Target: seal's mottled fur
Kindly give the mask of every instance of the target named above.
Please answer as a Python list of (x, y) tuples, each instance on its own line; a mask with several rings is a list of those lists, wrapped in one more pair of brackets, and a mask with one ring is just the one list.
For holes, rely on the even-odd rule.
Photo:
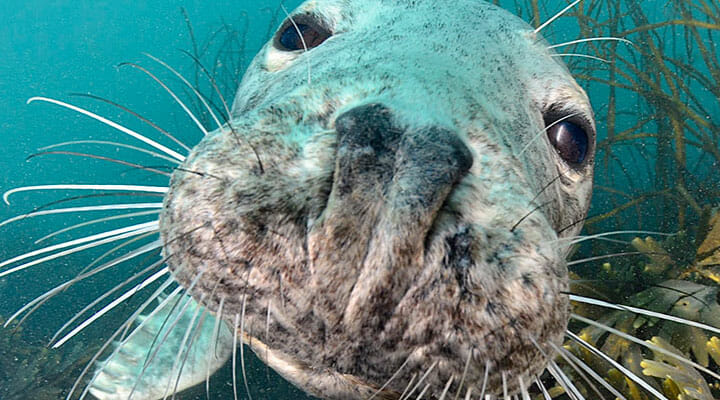
[[(317, 48), (290, 52), (279, 49), (275, 38), (263, 48), (245, 75), (232, 108), (232, 129), (210, 133), (193, 151), (173, 177), (160, 221), (165, 253), (177, 280), (210, 310), (216, 311), (222, 298), (227, 322), (242, 314), (242, 339), (277, 371), (308, 392), (327, 399), (367, 398), (384, 386), (381, 396), (395, 399), (411, 379), (432, 369), (422, 385), (430, 384), (429, 394), (438, 397), (451, 376), (479, 392), (488, 366), (487, 393), (501, 394), (504, 376), (511, 394), (543, 371), (553, 350), (549, 343), (560, 344), (568, 319), (567, 247), (558, 238), (577, 234), (590, 203), (595, 125), (586, 95), (533, 29), (514, 16), (490, 4), (474, 0), (315, 0), (304, 3), (290, 18), (313, 19), (333, 34)], [(568, 165), (558, 156), (543, 132), (549, 118), (571, 116), (591, 135), (590, 156), (581, 166)]]

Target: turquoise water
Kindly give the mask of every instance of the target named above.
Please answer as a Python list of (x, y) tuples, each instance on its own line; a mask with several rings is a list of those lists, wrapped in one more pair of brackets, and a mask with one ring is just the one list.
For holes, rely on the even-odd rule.
[[(178, 50), (193, 51), (193, 44), (181, 8), (187, 12), (198, 46), (214, 38), (202, 61), (212, 66), (227, 31), (211, 36), (226, 23), (239, 39), (228, 46), (235, 52), (219, 54), (218, 59), (233, 68), (222, 73), (224, 96), (232, 98), (233, 69), (240, 72), (267, 38), (273, 14), (278, 15), (277, 2), (237, 1), (178, 1), (148, 4), (126, 1), (11, 1), (5, 2), (1, 12), (5, 23), (0, 28), (0, 130), (3, 136), (0, 157), (0, 191), (23, 185), (65, 182), (100, 183), (124, 182), (123, 178), (137, 174), (126, 167), (56, 155), (25, 160), (40, 147), (64, 141), (93, 138), (120, 141), (122, 137), (109, 128), (64, 109), (43, 103), (24, 104), (31, 96), (48, 96), (84, 106), (104, 116), (150, 133), (142, 124), (118, 109), (90, 99), (72, 96), (71, 93), (90, 93), (111, 99), (139, 112), (190, 143), (199, 139), (201, 135), (171, 98), (149, 77), (133, 67), (117, 67), (122, 62), (138, 62), (179, 86), (176, 81), (142, 53), (150, 53), (190, 76), (196, 72), (192, 61)], [(85, 265), (92, 255), (80, 255), (40, 268), (38, 272), (0, 281), (0, 316), (5, 317), (46, 289), (73, 275), (73, 265)], [(650, 140), (647, 151), (621, 149), (615, 155), (626, 160), (625, 165), (599, 170), (597, 184), (631, 192), (652, 190), (656, 182), (653, 144)], [(45, 342), (63, 322), (78, 309), (73, 304), (94, 296), (85, 287), (81, 290), (70, 291), (61, 299), (39, 309), (35, 316), (26, 322), (21, 343), (34, 346)], [(63, 217), (45, 220), (31, 220), (0, 228), (0, 261), (19, 254), (34, 246), (32, 240), (51, 231), (50, 224), (60, 227), (77, 223), (77, 219)], [(697, 162), (687, 186), (703, 204), (717, 205), (717, 194), (704, 189), (719, 186), (716, 163), (689, 149), (688, 158)], [(254, 398), (301, 398), (301, 394), (275, 376), (255, 360), (249, 366)], [(648, 202), (644, 209), (625, 216), (630, 227), (642, 222), (644, 229), (671, 231), (679, 222), (661, 217), (659, 203)], [(12, 206), (0, 205), (0, 221), (56, 198), (53, 194), (17, 194), (11, 198)], [(619, 116), (619, 126), (630, 126), (648, 110), (632, 96), (619, 96), (625, 112)], [(556, 43), (577, 38), (579, 33), (573, 21), (560, 20), (547, 33), (550, 42)], [(597, 191), (591, 215), (600, 215), (622, 203), (607, 192)], [(593, 84), (587, 86), (599, 117), (607, 105), (607, 85)], [(228, 365), (213, 382), (213, 392), (219, 399), (229, 395), (230, 370)], [(714, 122), (718, 114), (717, 97), (710, 92), (698, 91), (709, 121)], [(107, 325), (99, 324), (80, 336), (79, 342), (88, 344), (107, 336), (107, 329), (114, 326), (111, 320)], [(644, 2), (658, 22), (666, 18), (665, 2)], [(551, 2), (541, 8), (541, 15), (547, 16), (565, 6), (564, 2)], [(595, 231), (621, 228), (616, 219), (594, 226)], [(151, 177), (137, 183), (162, 184), (163, 178)], [(205, 398), (203, 389), (182, 398)], [(577, 62), (576, 72), (593, 63), (585, 60)], [(600, 140), (607, 122), (598, 118)], [(674, 41), (668, 39), (666, 51), (670, 55)], [(103, 293), (103, 282), (97, 282), (96, 293)], [(288, 11), (300, 2), (286, 1)], [(515, 2), (507, 1), (506, 7), (514, 10)], [(208, 93), (208, 84), (200, 79), (202, 88)], [(0, 347), (0, 363), (7, 353)], [(659, 129), (651, 124), (646, 130)], [(132, 310), (131, 304), (124, 311)]]

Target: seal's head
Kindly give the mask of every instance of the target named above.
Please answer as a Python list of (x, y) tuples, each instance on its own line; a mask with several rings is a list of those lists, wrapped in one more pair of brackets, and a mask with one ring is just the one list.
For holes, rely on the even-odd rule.
[(174, 173), (161, 221), (165, 253), (175, 276), (201, 302), (216, 312), (222, 302), (225, 321), (240, 321), (236, 331), (272, 367), (306, 391), (324, 398), (344, 399), (372, 397), (397, 398), (413, 378), (437, 398), (452, 378), (451, 390), (472, 388), (474, 393), (502, 393), (504, 383), (511, 394), (542, 372), (565, 331), (568, 315), (567, 241), (557, 240), (577, 233), (589, 206), (595, 134), (592, 112), (585, 94), (535, 31), (517, 18), (492, 5), (474, 0), (311, 0), (290, 15), (248, 69), (233, 106), (230, 127), (211, 133), (196, 147), (181, 169)]

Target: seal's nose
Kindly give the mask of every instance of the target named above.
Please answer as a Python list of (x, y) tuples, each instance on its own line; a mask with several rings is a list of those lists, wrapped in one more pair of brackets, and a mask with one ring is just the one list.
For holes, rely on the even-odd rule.
[(399, 176), (412, 180), (406, 188), (423, 195), (425, 206), (432, 202), (433, 193), (442, 187), (451, 186), (467, 173), (472, 164), (472, 154), (455, 132), (447, 129), (432, 126), (415, 129), (398, 126), (394, 121), (392, 112), (388, 107), (376, 103), (356, 107), (340, 115), (335, 122), (338, 139), (338, 165), (340, 173), (336, 173), (336, 188), (343, 193), (350, 191), (359, 183), (357, 175), (363, 175), (363, 185), (374, 182), (384, 185), (389, 183), (390, 178), (397, 182)]

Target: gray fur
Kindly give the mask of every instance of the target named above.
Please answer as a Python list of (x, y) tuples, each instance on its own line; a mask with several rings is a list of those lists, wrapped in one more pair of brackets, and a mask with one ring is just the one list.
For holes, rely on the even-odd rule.
[[(518, 392), (518, 376), (528, 383), (545, 368), (552, 343), (560, 344), (568, 319), (567, 247), (555, 239), (577, 234), (590, 202), (594, 124), (587, 96), (527, 24), (497, 7), (475, 0), (442, 1), (438, 0), (310, 0), (291, 15), (315, 15), (334, 35), (311, 51), (282, 52), (268, 42), (248, 69), (231, 110), (233, 130), (213, 131), (193, 151), (183, 167), (205, 175), (175, 171), (160, 223), (166, 253), (177, 280), (187, 286), (201, 273), (191, 294), (213, 311), (224, 297), (225, 319), (230, 322), (246, 302), (243, 338), (268, 364), (305, 391), (326, 399), (367, 399), (407, 362), (381, 396), (395, 399), (413, 376), (438, 363), (427, 379), (430, 395), (438, 397), (451, 375), (458, 383), (471, 356), (465, 384), (479, 394), (486, 362), (490, 364), (488, 393), (500, 393), (502, 373), (506, 373), (511, 393)], [(544, 133), (543, 113), (579, 113), (591, 134), (591, 159), (574, 169), (559, 158)], [(375, 127), (359, 135), (356, 124), (377, 117)], [(264, 332), (269, 308), (269, 336)], [(510, 228), (536, 207), (515, 229)]]

